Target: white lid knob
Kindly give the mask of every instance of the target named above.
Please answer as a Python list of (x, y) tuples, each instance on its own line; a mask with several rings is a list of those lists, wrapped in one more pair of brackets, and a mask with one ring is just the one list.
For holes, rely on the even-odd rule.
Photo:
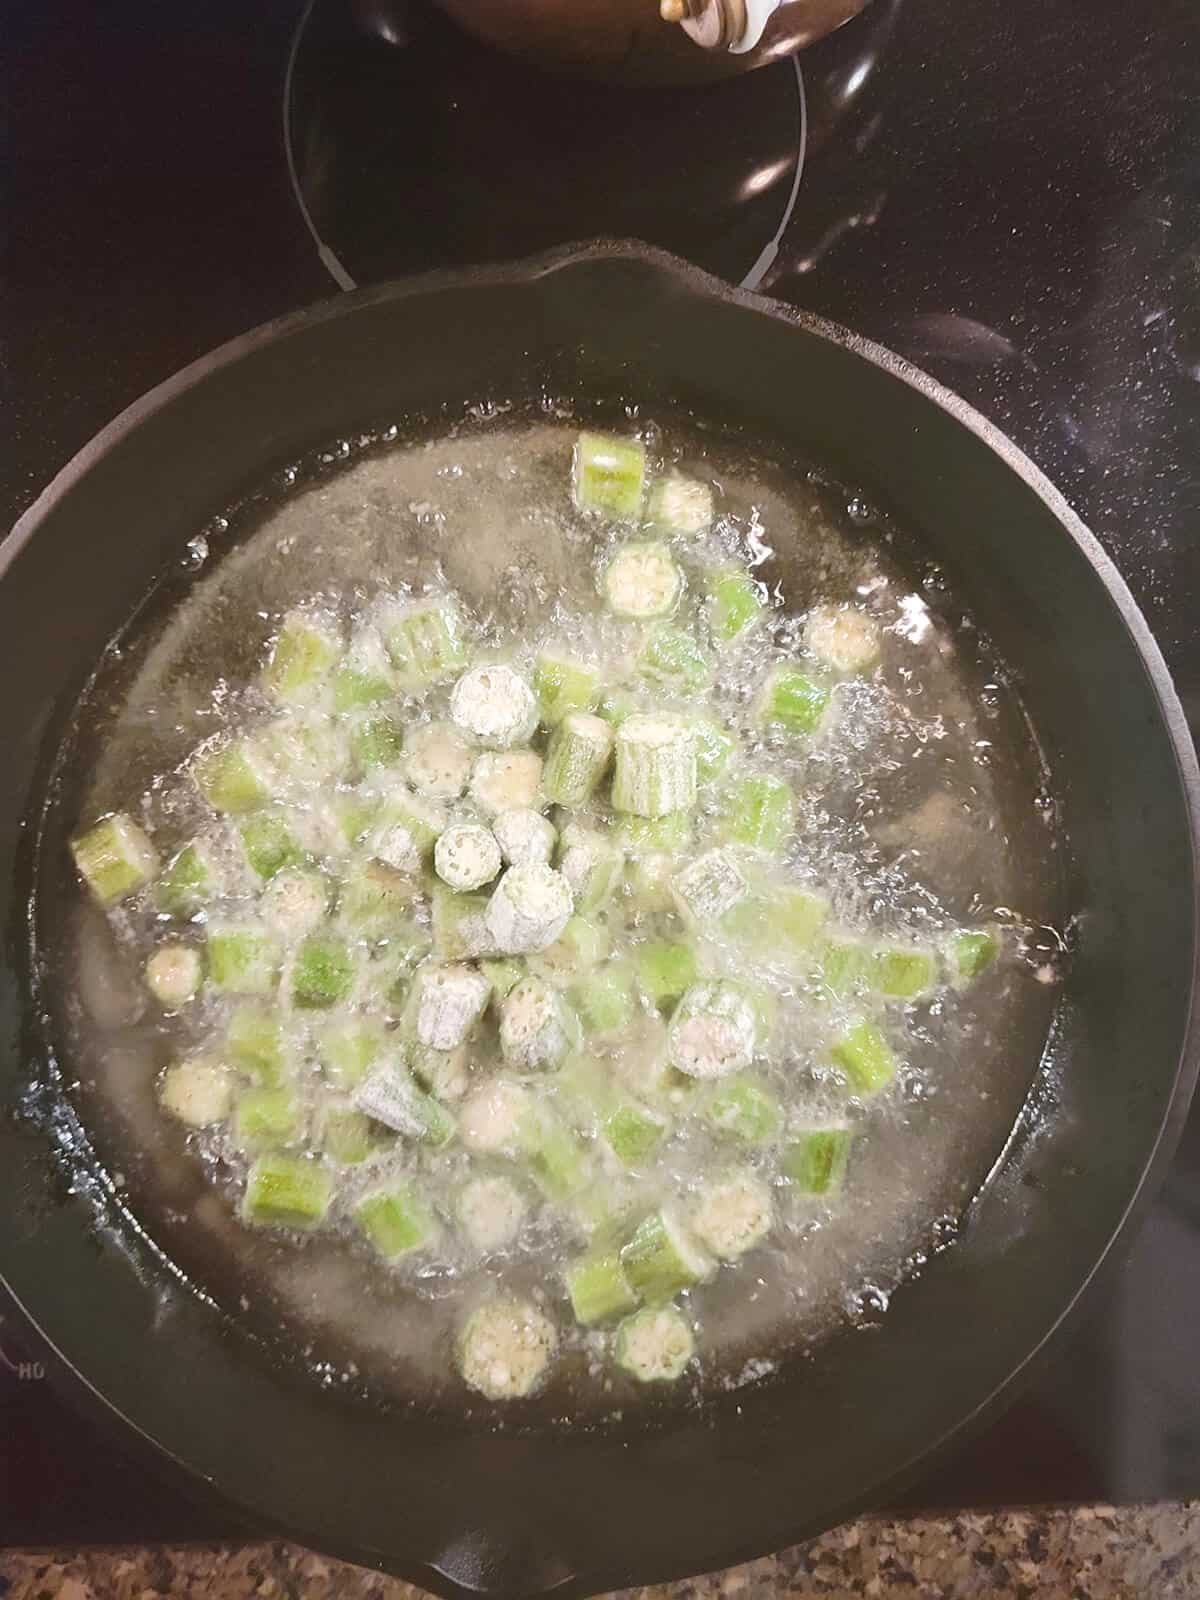
[(705, 50), (726, 49), (734, 53), (745, 53), (758, 45), (771, 15), (784, 0), (660, 0), (660, 14), (665, 21), (678, 23), (696, 44)]

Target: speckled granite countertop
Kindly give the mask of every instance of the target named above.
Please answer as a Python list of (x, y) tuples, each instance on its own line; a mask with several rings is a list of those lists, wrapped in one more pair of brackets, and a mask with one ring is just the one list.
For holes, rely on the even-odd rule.
[[(1200, 1502), (1134, 1507), (1099, 1506), (1024, 1512), (975, 1513), (901, 1520), (863, 1519), (770, 1558), (688, 1582), (622, 1593), (618, 1600), (756, 1600), (770, 1596), (820, 1596), (835, 1600), (898, 1596), (923, 1600), (1200, 1600)], [(0, 1551), (0, 1595), (5, 1600), (371, 1600), (421, 1600), (421, 1590), (278, 1542), (239, 1547), (135, 1548), (97, 1551)]]

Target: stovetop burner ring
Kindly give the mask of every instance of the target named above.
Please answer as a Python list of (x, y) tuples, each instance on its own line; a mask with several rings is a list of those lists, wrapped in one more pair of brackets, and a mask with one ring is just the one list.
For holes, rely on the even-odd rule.
[(771, 268), (799, 197), (807, 142), (807, 107), (801, 66), (794, 57), (745, 77), (697, 87), (635, 90), (549, 76), (479, 45), (454, 29), (426, 0), (310, 0), (292, 39), (284, 90), (284, 139), (293, 194), (324, 267), (341, 290), (431, 267), (511, 259), (592, 236), (637, 237), (661, 245), (745, 287), (758, 288)]

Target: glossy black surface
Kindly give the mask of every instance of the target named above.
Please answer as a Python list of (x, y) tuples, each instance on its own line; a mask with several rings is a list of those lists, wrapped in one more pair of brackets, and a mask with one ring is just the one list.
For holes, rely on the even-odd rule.
[[(796, 211), (768, 285), (773, 293), (871, 332), (940, 376), (1013, 434), (1061, 484), (1116, 558), (1157, 632), (1195, 724), (1200, 718), (1200, 654), (1195, 621), (1200, 590), (1200, 304), (1197, 33), (1187, 0), (1077, 6), (1064, 0), (890, 5), (883, 28), (877, 11), (805, 56), (810, 143)], [(7, 288), (0, 310), (4, 349), (0, 512), (8, 520), (111, 414), (183, 362), (262, 318), (335, 292), (291, 192), (281, 127), (285, 66), (300, 7), (271, 0), (248, 12), (225, 1), (167, 12), (137, 0), (105, 10), (9, 1), (3, 66), (9, 126)], [(1194, 1329), (1200, 1314), (1200, 1131), (1195, 1117), (1130, 1260), (1090, 1323), (1024, 1401), (910, 1499), (942, 1504), (1195, 1495), (1200, 1489), (1200, 1394), (1195, 1380)], [(40, 1382), (0, 1368), (0, 1536), (10, 1541), (199, 1537), (230, 1525), (167, 1490), (155, 1469), (122, 1466), (118, 1447), (62, 1411)], [(689, 171), (687, 143), (647, 164), (646, 181), (701, 194), (708, 174)], [(446, 164), (421, 125), (410, 130), (430, 169)], [(502, 177), (503, 104), (487, 170)], [(16, 1358), (22, 1342), (6, 1321), (0, 1342)], [(510, 255), (537, 243), (513, 228)], [(409, 244), (426, 236), (414, 210)]]

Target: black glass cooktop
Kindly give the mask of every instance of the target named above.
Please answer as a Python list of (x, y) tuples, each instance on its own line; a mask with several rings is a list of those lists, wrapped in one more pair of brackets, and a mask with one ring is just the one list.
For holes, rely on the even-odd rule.
[[(645, 236), (722, 274), (864, 330), (931, 370), (1009, 431), (1057, 481), (1106, 544), (1144, 607), (1168, 657), (1195, 728), (1200, 727), (1200, 37), (1191, 0), (883, 0), (799, 60), (706, 89), (635, 93), (545, 79), (466, 42), (418, 0), (267, 0), (167, 6), (139, 0), (87, 8), (59, 0), (9, 0), (5, 7), (6, 223), (0, 404), (0, 516), (6, 525), (97, 427), (144, 390), (211, 346), (272, 316), (357, 284), (429, 266), (497, 259), (600, 233)], [(1131, 1253), (1069, 1345), (1006, 1417), (911, 1492), (906, 1504), (957, 1505), (1200, 1495), (1200, 1393), (1194, 1345), (1200, 1318), (1200, 1120), (1194, 1114), (1166, 1183)], [(0, 1540), (16, 1544), (180, 1540), (245, 1532), (169, 1490), (155, 1466), (75, 1417), (50, 1393), (37, 1340), (9, 1311), (0, 1324)]]

